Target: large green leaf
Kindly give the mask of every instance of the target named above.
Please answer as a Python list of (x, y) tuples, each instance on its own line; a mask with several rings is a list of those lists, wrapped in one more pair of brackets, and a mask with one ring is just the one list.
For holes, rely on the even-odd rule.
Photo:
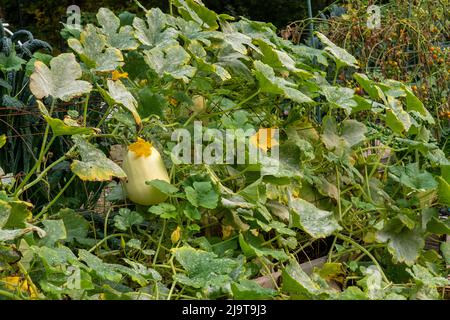
[(337, 155), (341, 157), (349, 153), (352, 147), (357, 145), (362, 142), (366, 139), (365, 134), (367, 130), (366, 126), (362, 123), (355, 120), (344, 120), (341, 125), (341, 130), (340, 134), (338, 128), (336, 121), (331, 116), (326, 116), (323, 120), (323, 127), (324, 133), (320, 136), (327, 149), (334, 152)]
[(82, 80), (78, 80), (82, 75), (82, 71), (80, 66), (72, 53), (64, 53), (52, 59), (49, 68), (41, 61), (36, 61), (34, 73), (30, 76), (30, 88), (33, 94), (39, 99), (51, 96), (56, 99), (60, 99), (64, 101), (69, 101), (73, 98), (81, 95), (90, 92), (92, 88), (91, 84)]
[(89, 230), (90, 226), (89, 222), (79, 214), (74, 211), (70, 209), (64, 209), (59, 211), (58, 215), (63, 221), (66, 232), (66, 240), (70, 242), (77, 239), (85, 239), (88, 235)]
[(175, 279), (181, 283), (196, 288), (220, 287), (228, 285), (232, 280), (232, 274), (235, 269), (239, 267), (239, 263), (235, 260), (227, 258), (218, 258), (216, 254), (188, 247), (182, 247), (173, 249), (174, 256), (181, 265), (186, 270), (186, 274), (176, 274)]
[(405, 131), (408, 131), (411, 126), (411, 120), (410, 116), (402, 107), (400, 101), (388, 95), (388, 108), (386, 111), (386, 123), (393, 132), (397, 133), (401, 133)]
[(384, 94), (382, 93), (381, 89), (378, 88), (373, 81), (369, 79), (366, 75), (359, 73), (355, 73), (353, 76), (355, 79), (364, 90), (372, 99), (377, 100), (381, 99)]
[(310, 103), (314, 101), (312, 99), (295, 88), (296, 86), (295, 84), (275, 75), (273, 68), (267, 65), (260, 61), (254, 61), (255, 75), (259, 83), (260, 88), (261, 92), (284, 95), (285, 97), (294, 101), (298, 103)]
[(414, 163), (410, 163), (405, 166), (394, 166), (389, 169), (392, 178), (393, 178), (403, 185), (416, 191), (423, 191), (432, 190), (438, 187), (438, 183), (434, 178), (432, 174), (425, 170), (420, 170), (418, 162)]
[(171, 27), (167, 27), (168, 22), (167, 17), (159, 8), (153, 8), (146, 13), (146, 21), (140, 18), (136, 17), (133, 22), (136, 38), (143, 44), (147, 46), (154, 47), (160, 45), (165, 45), (171, 42), (175, 41), (178, 35), (178, 31)]
[(98, 33), (96, 27), (89, 24), (81, 34), (80, 36), (80, 40), (74, 38), (68, 39), (68, 44), (80, 57), (83, 62), (91, 69), (96, 72), (109, 72), (114, 70), (118, 67), (123, 65), (123, 56), (120, 50), (116, 48), (107, 47), (107, 43), (106, 36)]
[(420, 230), (416, 229), (411, 230), (403, 226), (400, 220), (394, 218), (387, 222), (382, 230), (377, 233), (377, 239), (382, 242), (387, 242), (389, 251), (392, 255), (395, 262), (401, 263), (405, 263), (408, 265), (413, 265), (418, 258), (425, 244), (423, 237), (421, 234)]
[(120, 20), (110, 9), (106, 8), (100, 8), (97, 14), (98, 23), (102, 26), (101, 30), (106, 37), (109, 46), (122, 50), (133, 50), (137, 48), (138, 44), (134, 37), (133, 31), (134, 31), (132, 27), (128, 25), (121, 27), (120, 24)]
[(333, 59), (335, 59), (336, 63), (341, 66), (348, 66), (357, 68), (358, 66), (358, 61), (349, 53), (344, 49), (337, 46), (326, 37), (326, 36), (319, 32), (315, 32), (315, 34), (319, 39), (325, 46), (325, 51), (331, 55)]
[(332, 86), (322, 86), (322, 92), (325, 96), (327, 100), (333, 107), (340, 108), (344, 109), (347, 115), (351, 114), (353, 109), (358, 106), (357, 102), (353, 99), (354, 95), (354, 91), (352, 89)]
[(118, 210), (120, 211), (119, 212), (114, 218), (114, 224), (116, 228), (122, 231), (126, 231), (130, 229), (133, 225), (141, 224), (144, 220), (143, 218), (138, 212), (132, 211), (126, 208), (122, 208)]
[(261, 61), (266, 64), (274, 68), (283, 68), (295, 73), (302, 75), (304, 77), (311, 77), (312, 75), (308, 72), (304, 70), (297, 68), (295, 60), (288, 54), (286, 52), (276, 49), (276, 47), (273, 43), (260, 39), (253, 41), (258, 45), (262, 52), (263, 56)]
[(290, 217), (290, 227), (296, 227), (302, 229), (314, 238), (324, 238), (342, 229), (334, 217), (332, 212), (321, 210), (312, 204), (302, 199), (293, 199), (290, 203), (291, 214)]
[(30, 210), (33, 206), (32, 204), (23, 201), (17, 200), (7, 197), (5, 193), (0, 192), (0, 228), (11, 229), (24, 228), (27, 226), (26, 221), (28, 219), (33, 215)]
[(189, 186), (185, 188), (186, 196), (188, 200), (193, 206), (198, 207), (202, 207), (210, 209), (216, 208), (218, 204), (219, 197), (212, 185), (211, 182), (193, 182), (193, 186)]
[(298, 262), (295, 260), (291, 260), (289, 264), (283, 269), (282, 274), (282, 290), (290, 294), (294, 297), (300, 299), (307, 299), (328, 298), (328, 292), (317, 283), (310, 278), (302, 269)]
[(433, 118), (429, 112), (425, 107), (422, 101), (417, 97), (415, 95), (408, 87), (404, 85), (403, 88), (406, 93), (406, 103), (407, 111), (410, 112), (417, 112), (415, 113), (419, 115), (419, 117), (428, 122), (433, 125), (435, 122)]
[(104, 155), (105, 154), (79, 136), (76, 135), (72, 137), (82, 158), (82, 161), (74, 160), (71, 166), (71, 170), (83, 181), (108, 181), (112, 179), (112, 177), (122, 178), (126, 178), (125, 172), (115, 163)]
[(89, 252), (85, 250), (81, 249), (78, 253), (80, 260), (86, 263), (89, 268), (97, 274), (100, 278), (114, 282), (118, 282), (122, 279), (122, 275), (114, 270), (113, 265), (108, 263), (105, 263), (99, 258)]
[(67, 238), (67, 234), (63, 220), (44, 220), (43, 222), (45, 232), (46, 230), (46, 235), (45, 237), (41, 239), (41, 244), (45, 246), (53, 247), (58, 240), (63, 240)]
[(187, 83), (194, 75), (196, 71), (196, 68), (189, 65), (191, 58), (184, 48), (180, 46), (176, 41), (162, 47), (156, 47), (150, 50), (144, 51), (145, 56), (145, 60), (150, 67), (152, 69), (161, 77), (168, 75), (176, 79), (182, 80)]

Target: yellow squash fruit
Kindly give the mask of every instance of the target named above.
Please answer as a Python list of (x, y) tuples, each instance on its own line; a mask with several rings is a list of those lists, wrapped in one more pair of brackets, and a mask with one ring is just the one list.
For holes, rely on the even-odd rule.
[(147, 206), (161, 203), (165, 201), (168, 196), (152, 186), (146, 184), (147, 181), (158, 180), (162, 180), (170, 183), (170, 179), (163, 161), (159, 152), (153, 147), (151, 143), (139, 138), (138, 141), (129, 146), (123, 162), (122, 168), (127, 175), (127, 180), (125, 184), (125, 190), (128, 198), (135, 203), (138, 204)]

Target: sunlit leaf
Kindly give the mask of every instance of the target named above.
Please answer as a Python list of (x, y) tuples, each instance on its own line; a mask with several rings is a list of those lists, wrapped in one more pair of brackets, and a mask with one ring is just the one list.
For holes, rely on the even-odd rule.
[(122, 178), (126, 178), (125, 172), (115, 163), (104, 155), (104, 153), (99, 150), (79, 136), (73, 136), (73, 139), (81, 156), (82, 161), (74, 160), (71, 166), (72, 171), (83, 181), (108, 181), (115, 177)]
[(259, 83), (260, 88), (261, 92), (284, 95), (285, 97), (290, 99), (298, 103), (308, 103), (313, 102), (313, 100), (294, 87), (297, 86), (296, 85), (280, 77), (276, 77), (274, 70), (269, 66), (259, 61), (254, 62), (255, 71), (255, 75)]
[(192, 20), (208, 29), (213, 30), (218, 28), (219, 26), (217, 22), (218, 18), (217, 14), (213, 11), (207, 8), (202, 4), (194, 0), (173, 0), (173, 3), (177, 8), (180, 14), (184, 19), (188, 20)]
[(220, 287), (228, 284), (232, 281), (231, 274), (239, 265), (237, 261), (229, 258), (218, 258), (216, 254), (188, 247), (174, 248), (173, 252), (176, 259), (186, 271), (186, 274), (177, 273), (174, 278), (181, 283), (195, 288)]
[(161, 77), (168, 75), (176, 79), (182, 80), (187, 83), (194, 75), (196, 71), (196, 68), (189, 65), (191, 58), (184, 48), (177, 43), (164, 46), (164, 48), (158, 47), (152, 48), (154, 49), (144, 51), (146, 63)]
[(82, 95), (91, 91), (92, 85), (86, 81), (78, 80), (82, 75), (82, 71), (80, 66), (77, 62), (74, 55), (70, 53), (65, 53), (53, 58), (50, 63), (50, 68), (40, 61), (36, 61), (34, 73), (30, 76), (30, 89), (37, 99), (41, 99), (49, 96), (65, 101), (69, 101), (73, 98)]
[(344, 49), (337, 46), (326, 37), (326, 36), (319, 32), (315, 32), (315, 34), (319, 39), (325, 46), (325, 51), (329, 53), (336, 61), (338, 65), (348, 66), (357, 68), (358, 66), (358, 61), (349, 53)]
[(131, 112), (137, 124), (141, 126), (142, 122), (141, 118), (137, 111), (138, 103), (134, 97), (120, 80), (114, 81), (109, 79), (107, 82), (108, 88), (108, 92), (104, 91), (101, 93), (107, 94), (110, 99), (111, 100), (120, 105), (121, 105)]
[(69, 46), (78, 54), (83, 62), (91, 69), (96, 72), (109, 72), (114, 70), (123, 65), (123, 56), (120, 50), (116, 48), (107, 47), (107, 43), (106, 36), (98, 33), (94, 25), (89, 24), (81, 34), (80, 36), (80, 40), (73, 38), (69, 39), (68, 42)]
[(425, 244), (425, 242), (418, 229), (412, 230), (402, 227), (402, 223), (397, 219), (391, 219), (386, 224), (382, 230), (377, 233), (377, 239), (382, 242), (387, 242), (389, 251), (392, 255), (395, 262), (401, 263), (405, 263), (408, 265), (414, 264), (423, 248)]
[(137, 42), (133, 36), (133, 28), (128, 25), (121, 27), (120, 24), (120, 20), (110, 9), (106, 8), (100, 8), (97, 14), (98, 23), (102, 26), (101, 30), (106, 36), (108, 44), (112, 47), (122, 50), (131, 50), (135, 49), (139, 46)]
[(292, 199), (290, 203), (291, 214), (290, 219), (290, 226), (302, 229), (314, 238), (324, 238), (342, 229), (334, 217), (332, 212), (319, 209), (312, 204), (302, 199)]
[(167, 27), (167, 18), (165, 14), (158, 8), (151, 8), (146, 14), (146, 21), (138, 17), (135, 18), (133, 22), (133, 26), (136, 30), (135, 33), (138, 40), (143, 44), (147, 46), (154, 47), (160, 45), (164, 45), (169, 43), (175, 40), (178, 35), (178, 31), (171, 27)]

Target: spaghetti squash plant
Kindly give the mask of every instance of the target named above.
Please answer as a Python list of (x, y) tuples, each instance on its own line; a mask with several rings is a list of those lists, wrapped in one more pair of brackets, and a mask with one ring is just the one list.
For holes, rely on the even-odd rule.
[[(101, 9), (97, 15), (98, 24), (87, 24), (78, 37), (67, 39), (72, 52), (52, 58), (48, 66), (37, 62), (30, 86), (43, 118), (48, 124), (40, 155), (32, 170), (16, 183), (13, 194), (0, 198), (0, 223), (17, 205), (28, 211), (21, 228), (28, 231), (0, 239), (10, 252), (20, 252), (22, 259), (0, 264), (6, 275), (24, 275), (37, 291), (19, 288), (12, 293), (0, 282), (5, 296), (66, 298), (77, 299), (164, 299), (197, 298), (278, 299), (387, 299), (442, 298), (442, 288), (448, 285), (444, 259), (448, 259), (448, 248), (426, 248), (425, 241), (432, 234), (440, 246), (441, 236), (449, 233), (448, 220), (443, 220), (438, 211), (449, 205), (449, 160), (433, 139), (429, 128), (436, 121), (407, 85), (396, 81), (375, 82), (359, 71), (357, 59), (318, 32), (324, 50), (294, 44), (277, 36), (273, 25), (217, 14), (196, 1), (172, 1), (179, 14), (169, 15), (153, 7), (125, 26), (111, 10)], [(279, 128), (279, 170), (270, 173), (253, 164), (177, 164), (173, 158), (172, 132), (177, 129), (192, 131), (199, 120), (206, 130)], [(51, 173), (64, 163), (66, 172), (58, 178), (66, 183), (48, 204), (35, 209), (22, 202), (30, 188), (50, 184)], [(126, 155), (151, 157), (152, 149), (162, 156), (157, 165), (168, 172), (156, 179), (150, 170), (139, 171), (137, 162), (121, 163)], [(98, 202), (71, 207), (66, 186), (80, 180)], [(78, 112), (83, 121), (74, 121), (73, 112), (62, 119), (54, 112), (60, 102), (85, 99)], [(348, 71), (368, 94), (362, 96), (335, 81), (340, 70)], [(49, 159), (46, 154), (52, 144), (70, 137), (68, 150), (60, 159)], [(140, 184), (145, 191), (123, 186), (148, 176), (150, 180)], [(308, 271), (302, 263), (317, 257), (322, 263)], [(88, 105), (103, 100), (99, 118)], [(16, 229), (7, 223), (0, 225), (2, 233), (11, 234)], [(275, 145), (263, 145), (266, 150)]]

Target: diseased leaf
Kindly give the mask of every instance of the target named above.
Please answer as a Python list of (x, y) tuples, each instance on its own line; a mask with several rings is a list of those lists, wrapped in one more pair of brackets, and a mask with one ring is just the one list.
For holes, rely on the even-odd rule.
[(83, 62), (91, 69), (95, 72), (110, 72), (117, 69), (119, 66), (123, 66), (123, 56), (120, 50), (116, 48), (107, 47), (107, 43), (106, 36), (98, 33), (96, 27), (90, 24), (82, 32), (80, 36), (80, 40), (71, 37), (68, 41), (68, 45), (78, 54)]
[(344, 110), (348, 116), (352, 113), (353, 108), (357, 107), (357, 102), (353, 99), (354, 95), (354, 91), (352, 89), (332, 86), (323, 86), (322, 91), (325, 96), (327, 100), (333, 107), (345, 109)]
[(100, 277), (104, 279), (109, 281), (118, 282), (122, 279), (122, 275), (115, 271), (112, 264), (105, 263), (99, 258), (94, 255), (83, 249), (80, 249), (78, 253), (79, 259), (87, 264), (88, 267), (92, 270)]
[(2, 134), (4, 135), (0, 135), (0, 148), (1, 148), (5, 145), (7, 140), (6, 135)]
[(67, 235), (65, 227), (63, 220), (45, 220), (43, 222), (45, 232), (46, 230), (46, 235), (45, 237), (41, 239), (41, 244), (45, 246), (52, 247), (60, 240), (62, 240), (66, 239)]
[(312, 280), (302, 269), (298, 262), (295, 260), (290, 260), (290, 263), (283, 269), (282, 274), (282, 290), (292, 295), (293, 297), (303, 299), (323, 299), (329, 296), (328, 292), (317, 283)]
[(353, 67), (357, 68), (358, 66), (358, 61), (349, 53), (344, 49), (337, 46), (329, 40), (326, 36), (319, 32), (315, 32), (315, 34), (319, 39), (325, 46), (325, 51), (331, 55), (338, 65)]
[(378, 232), (376, 237), (379, 241), (388, 243), (388, 249), (396, 263), (405, 263), (408, 265), (413, 265), (419, 256), (425, 244), (425, 242), (421, 234), (420, 230), (416, 229), (411, 230), (402, 226), (403, 224), (397, 219), (392, 219), (387, 222), (382, 230)]
[(302, 229), (314, 238), (324, 238), (342, 229), (334, 217), (332, 212), (321, 210), (316, 207), (312, 204), (302, 199), (292, 199), (290, 203), (291, 214), (290, 217), (290, 227), (296, 227)]
[(108, 95), (109, 99), (120, 105), (121, 105), (131, 112), (134, 118), (137, 125), (141, 126), (142, 122), (141, 118), (137, 110), (138, 103), (132, 94), (128, 90), (120, 80), (115, 81), (109, 80), (107, 82), (108, 88), (108, 92), (103, 91), (103, 93)]
[(178, 35), (178, 31), (171, 27), (167, 27), (168, 23), (166, 15), (158, 8), (151, 8), (146, 14), (146, 21), (140, 18), (136, 17), (133, 22), (133, 26), (135, 29), (135, 34), (137, 39), (143, 44), (147, 46), (154, 47), (159, 45), (163, 46), (176, 40)]
[(71, 170), (83, 181), (110, 181), (113, 177), (122, 178), (126, 178), (126, 174), (116, 163), (109, 159), (99, 150), (79, 136), (77, 135), (72, 137), (77, 147), (79, 153), (83, 161), (74, 160), (71, 166)]
[(15, 229), (28, 227), (26, 223), (27, 219), (31, 218), (32, 214), (30, 210), (33, 206), (33, 205), (27, 202), (16, 200), (6, 197), (1, 196), (5, 193), (0, 192), (0, 228), (9, 229)]
[(106, 37), (108, 43), (110, 47), (116, 48), (122, 50), (132, 50), (137, 48), (138, 44), (133, 35), (133, 28), (128, 25), (120, 27), (120, 20), (110, 9), (106, 8), (100, 8), (96, 16), (99, 23), (102, 27), (101, 30)]
[(220, 287), (228, 285), (232, 280), (232, 274), (235, 269), (239, 267), (239, 263), (233, 259), (225, 258), (218, 258), (216, 254), (188, 247), (177, 248), (172, 249), (174, 255), (177, 260), (186, 271), (186, 274), (177, 273), (174, 278), (182, 284), (197, 288)]
[(274, 70), (269, 66), (259, 61), (254, 62), (255, 71), (255, 75), (259, 83), (260, 90), (267, 93), (284, 95), (285, 97), (294, 101), (298, 103), (310, 103), (314, 101), (309, 97), (297, 89), (295, 84), (288, 81), (280, 77), (276, 77)]
[(388, 96), (389, 107), (386, 112), (386, 123), (390, 129), (396, 133), (400, 133), (408, 131), (411, 126), (411, 120), (410, 116), (402, 107), (400, 102), (396, 99), (390, 96)]
[(30, 89), (37, 99), (41, 99), (50, 96), (65, 101), (69, 101), (73, 98), (90, 92), (92, 88), (91, 84), (82, 80), (78, 80), (82, 75), (82, 71), (80, 66), (72, 53), (64, 53), (52, 59), (50, 63), (50, 68), (40, 61), (36, 61), (34, 73), (30, 76)]
[(177, 7), (178, 11), (183, 18), (187, 20), (192, 20), (210, 30), (216, 30), (219, 26), (217, 22), (218, 16), (214, 11), (210, 10), (204, 6), (200, 1), (200, 3), (194, 0), (173, 0), (173, 4)]
[(191, 58), (184, 48), (175, 42), (168, 44), (163, 47), (156, 47), (150, 50), (144, 51), (145, 59), (146, 63), (161, 77), (168, 75), (176, 79), (184, 81), (186, 84), (195, 74), (196, 68), (189, 65)]
[(391, 176), (397, 181), (403, 185), (412, 189), (416, 191), (423, 191), (432, 190), (438, 187), (438, 184), (431, 173), (430, 173), (425, 170), (419, 170), (419, 163), (411, 163), (405, 166), (398, 166), (390, 168)]

